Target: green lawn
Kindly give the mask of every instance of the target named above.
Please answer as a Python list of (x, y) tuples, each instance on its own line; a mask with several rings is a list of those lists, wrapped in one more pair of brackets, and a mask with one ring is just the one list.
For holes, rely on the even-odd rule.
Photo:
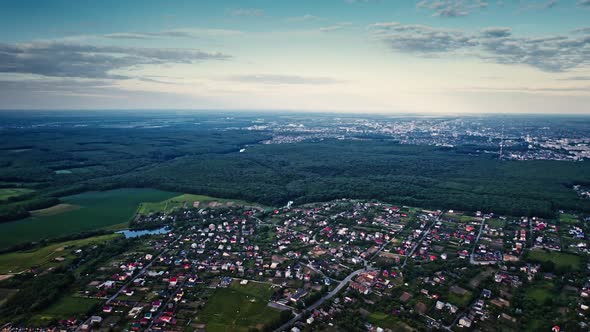
[(412, 331), (413, 329), (403, 322), (402, 322), (395, 316), (380, 312), (373, 312), (368, 317), (370, 322), (375, 325), (382, 328), (386, 328), (390, 329), (394, 331)]
[(490, 219), (487, 221), (486, 222), (489, 226), (493, 228), (498, 229), (505, 227), (506, 223), (506, 222), (500, 219), (492, 218), (494, 219)]
[(57, 302), (53, 304), (39, 314), (36, 315), (31, 318), (31, 324), (38, 326), (42, 326), (51, 321), (56, 320), (74, 318), (82, 319), (85, 318), (87, 312), (93, 308), (96, 305), (102, 301), (98, 299), (92, 299), (69, 296), (65, 296)]
[(207, 324), (207, 331), (219, 332), (240, 331), (247, 331), (253, 328), (261, 328), (267, 323), (279, 317), (280, 311), (267, 306), (269, 299), (273, 292), (270, 285), (251, 282), (246, 285), (240, 285), (239, 282), (234, 282), (229, 288), (219, 289), (213, 294), (198, 318), (199, 321)]
[(0, 224), (0, 248), (5, 248), (16, 244), (58, 237), (66, 235), (106, 228), (128, 222), (134, 215), (140, 202), (158, 202), (173, 197), (178, 194), (152, 189), (133, 189), (129, 188), (98, 192), (90, 192), (62, 198), (63, 204), (47, 209), (35, 211), (30, 218)]
[(569, 268), (575, 270), (580, 270), (582, 262), (581, 257), (573, 254), (559, 252), (553, 251), (548, 251), (540, 249), (534, 249), (529, 251), (527, 258), (530, 260), (540, 262), (546, 262), (550, 261), (554, 263), (556, 268)]
[(459, 295), (449, 291), (447, 295), (447, 300), (452, 304), (456, 305), (460, 307), (466, 307), (471, 301), (472, 297), (472, 293), (469, 291), (462, 295)]
[(553, 291), (554, 285), (549, 282), (542, 282), (528, 288), (525, 293), (527, 298), (534, 300), (538, 304), (542, 304), (548, 299), (554, 297)]
[(35, 190), (23, 188), (0, 188), (0, 201), (6, 200), (13, 197), (17, 197), (26, 194), (33, 192)]
[(579, 223), (579, 221), (577, 217), (573, 215), (564, 213), (565, 214), (561, 214), (559, 218), (561, 223), (568, 224), (572, 224), (574, 225)]
[(144, 215), (156, 212), (169, 212), (173, 210), (184, 206), (193, 207), (194, 202), (199, 202), (199, 207), (203, 207), (213, 206), (217, 204), (228, 204), (249, 205), (250, 203), (238, 200), (224, 199), (201, 195), (184, 194), (159, 202), (146, 202), (139, 204), (138, 213)]
[[(86, 245), (112, 240), (117, 237), (121, 237), (121, 234), (108, 234), (89, 238), (64, 242), (54, 244), (28, 251), (24, 251), (12, 252), (0, 255), (0, 274), (13, 273), (17, 273), (28, 269), (34, 266), (56, 266), (62, 264), (66, 264), (74, 257), (70, 252)], [(53, 260), (57, 257), (64, 257), (65, 261), (60, 263)]]

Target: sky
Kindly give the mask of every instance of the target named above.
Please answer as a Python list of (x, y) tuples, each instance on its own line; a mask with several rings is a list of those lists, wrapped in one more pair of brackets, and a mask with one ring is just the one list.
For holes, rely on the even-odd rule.
[(489, 113), (533, 113), (590, 114), (590, 0), (233, 0), (166, 0), (0, 0), (0, 110), (43, 109), (85, 110), (102, 109), (165, 109), (353, 112), (470, 114)]

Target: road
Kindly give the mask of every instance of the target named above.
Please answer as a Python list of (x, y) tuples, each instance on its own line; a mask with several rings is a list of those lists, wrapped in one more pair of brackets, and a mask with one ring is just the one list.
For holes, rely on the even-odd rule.
[[(470, 255), (470, 264), (475, 264), (473, 265), (481, 264), (481, 262), (476, 262), (473, 257), (476, 248), (483, 230), (486, 218), (482, 218), (482, 222), (481, 222), (479, 231), (477, 236), (475, 240), (474, 247), (473, 245), (472, 251)], [(484, 263), (487, 264), (489, 263)]]
[(375, 270), (371, 267), (360, 269), (355, 271), (350, 274), (338, 284), (338, 286), (311, 305), (306, 308), (304, 312), (296, 314), (293, 318), (283, 325), (275, 330), (274, 332), (285, 331), (303, 317), (303, 314), (310, 312), (314, 310), (325, 302), (333, 297), (353, 279), (361, 273), (368, 271)]
[(409, 253), (406, 255), (403, 263), (400, 268), (404, 268), (406, 266), (408, 258), (412, 256), (415, 251), (422, 242), (425, 237), (429, 234), (431, 230), (438, 221), (439, 221), (440, 217), (438, 216), (437, 216), (430, 225), (428, 229), (424, 232), (419, 240)]
[[(134, 280), (143, 275), (144, 275), (157, 259), (159, 259), (164, 253), (168, 252), (170, 247), (175, 244), (179, 239), (180, 241), (181, 235), (173, 241), (155, 257), (153, 257), (151, 261), (140, 270), (139, 273), (134, 276), (126, 283), (118, 289), (118, 291), (105, 302), (105, 306), (111, 302), (115, 299), (126, 289), (131, 285)], [(80, 325), (76, 328), (75, 332), (81, 331), (81, 327), (84, 325), (89, 325), (91, 317), (88, 317), (85, 322)]]

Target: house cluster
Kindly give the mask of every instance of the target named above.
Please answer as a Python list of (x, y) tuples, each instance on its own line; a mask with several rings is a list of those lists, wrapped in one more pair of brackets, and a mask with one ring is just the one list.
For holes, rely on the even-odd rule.
[(533, 217), (531, 221), (534, 232), (534, 247), (547, 249), (557, 251), (561, 251), (561, 243), (557, 225), (541, 218)]

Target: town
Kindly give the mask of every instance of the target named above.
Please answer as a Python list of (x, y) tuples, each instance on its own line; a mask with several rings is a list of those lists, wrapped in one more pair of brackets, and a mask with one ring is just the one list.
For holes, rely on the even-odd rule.
[[(95, 304), (84, 313), (50, 322), (45, 330), (90, 331), (130, 330), (135, 331), (251, 331), (363, 330), (367, 331), (432, 330), (462, 331), (475, 329), (485, 331), (518, 330), (526, 323), (542, 330), (544, 322), (534, 319), (541, 311), (551, 318), (552, 328), (586, 329), (590, 323), (587, 316), (590, 305), (590, 268), (587, 264), (588, 242), (586, 221), (572, 214), (561, 213), (558, 221), (532, 217), (504, 217), (491, 213), (430, 210), (370, 201), (342, 199), (297, 206), (290, 203), (280, 209), (231, 203), (185, 204), (177, 208), (137, 215), (132, 225), (136, 228), (152, 229), (141, 236), (129, 235), (124, 249), (86, 272), (71, 298), (88, 300)], [(89, 260), (101, 249), (95, 246), (76, 249), (80, 261)], [(25, 331), (27, 326), (8, 324), (2, 327), (4, 331)], [(34, 273), (43, 274), (52, 272), (36, 267)]]

